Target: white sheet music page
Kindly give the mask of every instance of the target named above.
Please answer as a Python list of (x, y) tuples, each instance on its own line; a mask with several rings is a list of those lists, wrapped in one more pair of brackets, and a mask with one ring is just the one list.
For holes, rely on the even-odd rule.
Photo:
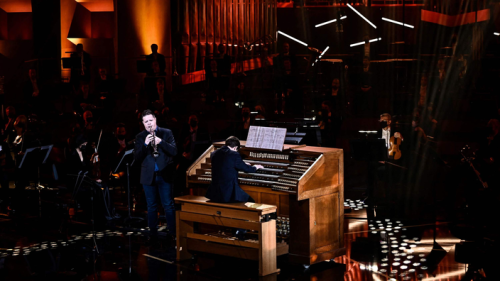
[(284, 128), (267, 127), (255, 126), (250, 126), (248, 136), (247, 135), (246, 147), (267, 149), (276, 150), (282, 151), (287, 130)]

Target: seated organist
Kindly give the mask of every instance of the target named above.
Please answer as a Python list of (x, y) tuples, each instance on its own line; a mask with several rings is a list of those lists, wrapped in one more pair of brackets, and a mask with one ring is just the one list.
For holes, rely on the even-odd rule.
[(253, 173), (264, 167), (261, 165), (252, 165), (244, 163), (238, 151), (241, 143), (237, 137), (231, 136), (225, 140), (225, 145), (211, 154), (212, 164), (212, 181), (205, 196), (212, 201), (220, 203), (239, 202), (256, 202), (246, 192), (241, 189), (238, 183), (238, 171), (242, 171), (248, 173)]

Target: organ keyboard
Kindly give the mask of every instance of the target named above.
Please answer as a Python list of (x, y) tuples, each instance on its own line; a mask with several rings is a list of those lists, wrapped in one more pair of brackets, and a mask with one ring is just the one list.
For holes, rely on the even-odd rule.
[[(344, 199), (343, 190), (343, 149), (289, 145), (284, 145), (283, 151), (266, 151), (259, 149), (244, 147), (246, 142), (242, 140), (240, 152), (244, 161), (252, 165), (259, 164), (265, 167), (254, 173), (239, 172), (239, 181), (240, 187), (259, 203), (268, 204), (277, 206), (278, 223), (277, 238), (285, 240), (289, 245), (289, 256), (291, 261), (309, 265), (345, 254), (343, 239), (343, 203)], [(186, 172), (188, 188), (192, 189), (195, 195), (205, 195), (207, 186), (211, 181), (211, 161), (210, 156), (212, 152), (224, 145), (223, 141), (214, 144), (200, 156)]]

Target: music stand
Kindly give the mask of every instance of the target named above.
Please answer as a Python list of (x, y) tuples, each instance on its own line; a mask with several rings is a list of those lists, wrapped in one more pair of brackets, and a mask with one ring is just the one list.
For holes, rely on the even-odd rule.
[(384, 139), (355, 139), (350, 141), (351, 157), (355, 159), (361, 161), (383, 161), (387, 160), (387, 149), (386, 144)]
[(126, 167), (127, 184), (128, 200), (128, 215), (125, 219), (125, 221), (137, 220), (141, 221), (145, 219), (138, 217), (133, 217), (131, 214), (131, 198), (130, 185), (130, 181), (129, 177), (130, 173), (129, 168), (135, 163), (135, 159), (133, 155), (134, 148), (129, 150), (126, 150), (117, 166), (113, 171), (115, 174), (119, 172), (123, 166), (124, 164)]
[(38, 190), (39, 196), (39, 214), (41, 218), (41, 190), (43, 189), (56, 190), (52, 188), (47, 188), (41, 185), (41, 176), (40, 174), (41, 166), (46, 163), (46, 161), (54, 145), (47, 145), (45, 146), (30, 148), (26, 149), (25, 153), (20, 163), (18, 168), (21, 169), (24, 167), (28, 166), (28, 168), (32, 165), (31, 167), (36, 166), (37, 168), (37, 183), (33, 190)]

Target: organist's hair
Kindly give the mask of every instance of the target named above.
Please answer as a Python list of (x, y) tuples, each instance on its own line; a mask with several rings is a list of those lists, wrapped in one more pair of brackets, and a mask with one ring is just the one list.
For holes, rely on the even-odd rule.
[(225, 145), (229, 147), (238, 147), (239, 150), (240, 146), (240, 141), (237, 137), (233, 136), (231, 136), (227, 138), (225, 142)]

